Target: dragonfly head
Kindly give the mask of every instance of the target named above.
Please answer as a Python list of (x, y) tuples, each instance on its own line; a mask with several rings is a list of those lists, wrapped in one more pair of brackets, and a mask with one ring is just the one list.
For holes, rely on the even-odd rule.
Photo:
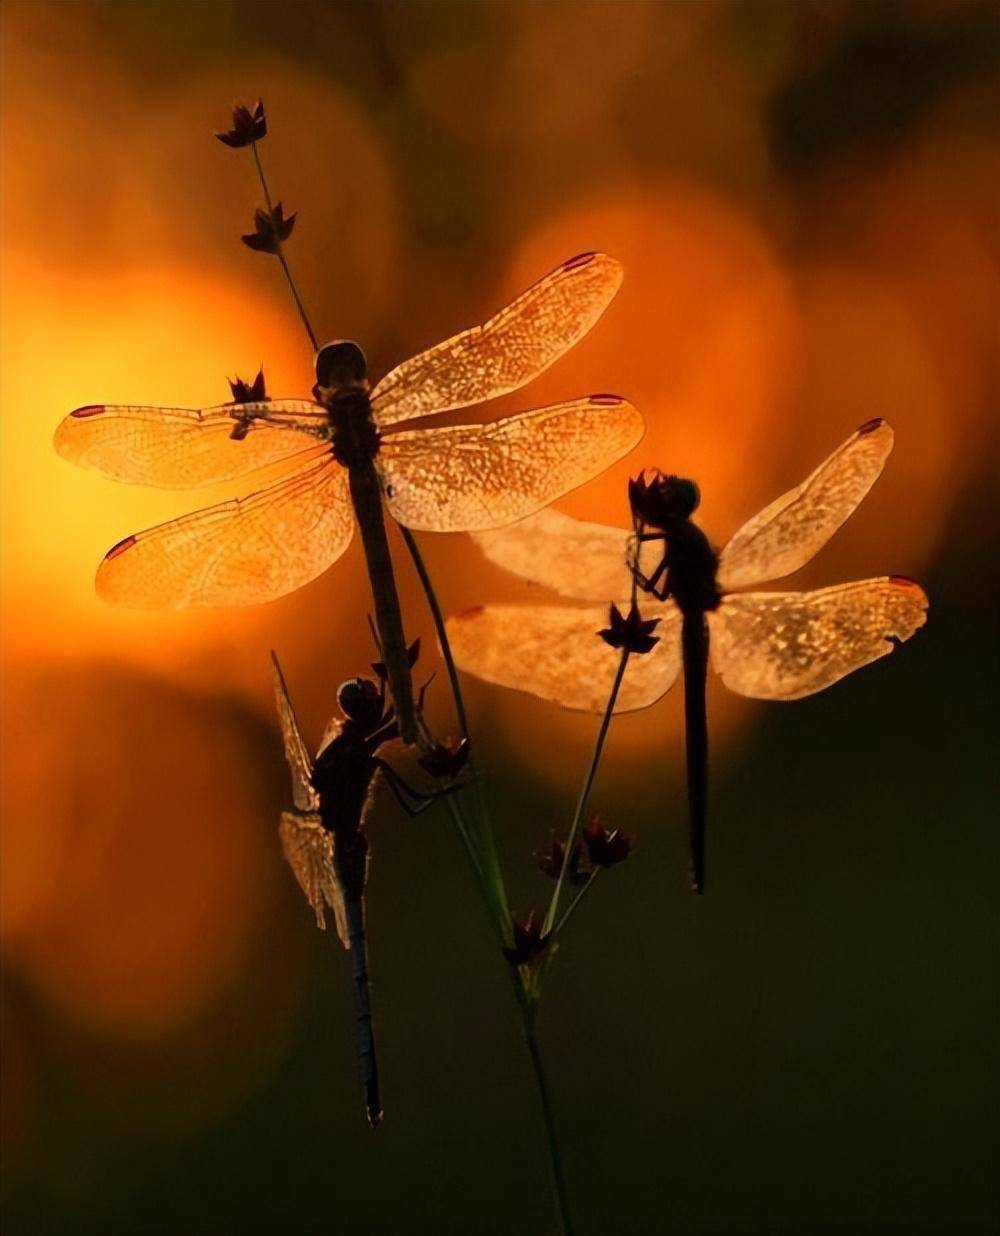
[(629, 483), (629, 496), (634, 517), (639, 521), (650, 526), (663, 529), (688, 519), (699, 505), (700, 493), (698, 486), (690, 480), (672, 475), (663, 475), (657, 472), (648, 482), (644, 473)]
[(384, 697), (374, 682), (361, 676), (344, 682), (338, 689), (338, 703), (345, 717), (361, 726), (366, 732), (377, 728), (383, 719)]
[(367, 362), (361, 347), (354, 342), (341, 340), (329, 343), (322, 347), (315, 356), (316, 389), (334, 391), (360, 387), (367, 390)]

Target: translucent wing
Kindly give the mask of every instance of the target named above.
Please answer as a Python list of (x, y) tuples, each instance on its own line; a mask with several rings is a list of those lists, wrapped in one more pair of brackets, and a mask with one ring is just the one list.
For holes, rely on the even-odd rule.
[(313, 813), (283, 812), (279, 826), (279, 837), (284, 855), (315, 914), (317, 926), (325, 930), (325, 905), (333, 910), (338, 937), (346, 949), (350, 944), (343, 893), (334, 866), (334, 839), (332, 834), (323, 828), (318, 815)]
[(376, 459), (388, 507), (398, 521), (413, 529), (436, 531), (475, 531), (501, 527), (529, 515), (592, 478), (630, 450), (643, 436), (643, 420), (631, 403), (612, 395), (597, 395), (527, 412), (487, 424), (423, 429), (386, 434)]
[[(70, 462), (102, 472), (115, 480), (164, 488), (191, 488), (236, 478), (275, 462), (286, 460), (315, 445), (315, 437), (324, 435), (328, 421), (322, 409), (307, 400), (286, 400), (224, 405), (203, 409), (100, 405), (79, 408), (65, 417), (56, 430), (54, 445), (58, 453)], [(233, 438), (231, 434), (246, 427), (244, 437)]]
[[(448, 635), (458, 667), (485, 681), (526, 692), (575, 710), (603, 712), (620, 660), (620, 652), (606, 644), (596, 633), (608, 625), (608, 607), (526, 606), (486, 606), (451, 617), (447, 622)], [(681, 669), (680, 616), (674, 604), (641, 605), (643, 618), (661, 617), (661, 622), (652, 633), (661, 637), (651, 652), (630, 658), (616, 705), (616, 713), (641, 709), (655, 703), (675, 682)]]
[(179, 608), (191, 606), (225, 606), (261, 603), (285, 595), (317, 577), (347, 549), (353, 530), (353, 513), (349, 498), (346, 473), (325, 447), (321, 456), (288, 477), (244, 499), (227, 501), (128, 537), (109, 551), (97, 572), (97, 590), (107, 601), (140, 608)]
[(725, 589), (747, 586), (788, 575), (806, 564), (826, 543), (861, 502), (880, 473), (893, 445), (893, 431), (885, 421), (876, 418), (862, 426), (795, 489), (780, 497), (743, 526), (728, 543), (720, 556), (719, 583)]
[(807, 592), (733, 594), (725, 597), (717, 611), (709, 614), (711, 659), (729, 689), (754, 698), (789, 700), (803, 697), (825, 689), (849, 673), (892, 652), (896, 644), (910, 638), (926, 621), (927, 597), (917, 583), (898, 577), (884, 577)]
[(315, 812), (319, 806), (319, 796), (311, 784), (313, 763), (301, 733), (281, 668), (276, 655), (272, 649), (271, 656), (277, 708), (281, 727), (286, 757), (291, 773), (294, 805), (301, 812)]
[(473, 327), (396, 367), (375, 387), (372, 398), (375, 421), (384, 426), (404, 420), (475, 404), (515, 391), (542, 373), (591, 329), (618, 290), (624, 273), (619, 263), (601, 253), (585, 253), (566, 261), (481, 326)]
[[(513, 574), (552, 589), (564, 596), (582, 600), (627, 601), (631, 594), (631, 534), (625, 530), (579, 520), (546, 508), (508, 527), (474, 534), (473, 538), (488, 559)], [(663, 553), (662, 545), (649, 542), (642, 547), (641, 564), (646, 575), (655, 567)]]

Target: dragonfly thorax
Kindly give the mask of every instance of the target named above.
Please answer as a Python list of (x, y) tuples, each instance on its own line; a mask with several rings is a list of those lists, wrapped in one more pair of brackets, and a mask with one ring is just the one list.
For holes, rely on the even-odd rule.
[(326, 409), (330, 424), (333, 453), (338, 462), (349, 469), (364, 467), (371, 463), (378, 451), (379, 435), (372, 416), (369, 394), (366, 388), (350, 387), (323, 391), (317, 386), (316, 396)]
[(666, 535), (664, 555), (667, 569), (668, 595), (672, 597), (683, 612), (702, 612), (716, 610), (722, 597), (716, 579), (718, 556), (702, 530), (689, 519), (682, 519), (663, 529)]

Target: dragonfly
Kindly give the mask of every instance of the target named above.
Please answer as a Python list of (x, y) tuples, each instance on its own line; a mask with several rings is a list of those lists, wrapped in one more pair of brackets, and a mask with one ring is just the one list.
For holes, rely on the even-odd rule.
[(326, 911), (331, 910), (338, 938), (351, 957), (356, 1017), (356, 1048), (367, 1116), (372, 1129), (380, 1125), (383, 1116), (369, 987), (364, 896), (370, 864), (366, 825), (376, 786), (383, 779), (407, 815), (416, 816), (457, 785), (426, 794), (410, 786), (379, 753), (383, 746), (400, 736), (393, 708), (386, 701), (386, 679), (353, 678), (340, 686), (337, 699), (343, 718), (334, 718), (327, 727), (313, 761), (302, 735), (278, 658), (272, 650), (271, 656), (278, 714), (292, 782), (293, 809), (282, 813), (278, 830), (283, 853), (322, 930), (326, 928)]
[(516, 391), (547, 369), (594, 326), (623, 280), (621, 265), (603, 253), (587, 252), (565, 261), (493, 317), (400, 364), (371, 388), (364, 353), (354, 341), (334, 341), (316, 352), (313, 398), (255, 398), (252, 389), (230, 403), (205, 408), (93, 405), (76, 408), (58, 425), (54, 447), (65, 458), (123, 482), (168, 488), (195, 488), (274, 468), (278, 477), (250, 495), (217, 504), (126, 537), (110, 549), (97, 570), (96, 589), (108, 601), (141, 608), (244, 605), (270, 601), (298, 589), (325, 571), (349, 547), (355, 523), (360, 527), (380, 640), (404, 741), (415, 742), (417, 723), (402, 622), (382, 507), (408, 529), (447, 532), (491, 529), (520, 520), (597, 475), (639, 442), (644, 422), (629, 401), (612, 394), (597, 394), (522, 412), (489, 423), (404, 428), (406, 422), (474, 405)]
[[(709, 657), (727, 688), (746, 697), (791, 701), (821, 691), (857, 669), (887, 655), (925, 624), (928, 599), (919, 584), (903, 576), (886, 576), (803, 592), (737, 592), (796, 572), (816, 555), (859, 505), (883, 469), (893, 444), (892, 428), (881, 418), (863, 424), (798, 486), (781, 496), (742, 526), (718, 554), (692, 517), (700, 501), (698, 486), (687, 478), (658, 474), (629, 483), (636, 532), (580, 521), (544, 510), (508, 529), (475, 537), (486, 556), (505, 569), (572, 599), (630, 605), (634, 580), (651, 599), (642, 606), (642, 618), (656, 621), (658, 642), (646, 655), (630, 656), (615, 711), (642, 709), (658, 701), (684, 673), (691, 890), (701, 893), (705, 888), (708, 756), (706, 685)], [(531, 693), (570, 708), (603, 712), (621, 654), (593, 635), (606, 621), (606, 608), (496, 605), (473, 609), (448, 619), (447, 631), (458, 666), (484, 680)]]

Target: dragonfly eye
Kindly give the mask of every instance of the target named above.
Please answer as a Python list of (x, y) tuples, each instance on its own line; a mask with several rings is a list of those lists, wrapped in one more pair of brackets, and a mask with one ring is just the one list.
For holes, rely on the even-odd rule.
[(343, 683), (338, 690), (338, 702), (342, 711), (347, 718), (364, 726), (369, 726), (378, 722), (382, 713), (382, 701), (377, 687), (368, 679), (358, 677)]
[(644, 477), (630, 484), (630, 497), (635, 515), (648, 525), (659, 528), (664, 528), (690, 517), (699, 504), (700, 494), (698, 487), (693, 481), (672, 475), (656, 475), (653, 480), (646, 482)]
[(367, 375), (367, 364), (365, 356), (360, 346), (351, 341), (336, 341), (326, 345), (317, 353), (315, 365), (317, 386), (329, 389), (337, 389), (358, 385), (365, 382)]

